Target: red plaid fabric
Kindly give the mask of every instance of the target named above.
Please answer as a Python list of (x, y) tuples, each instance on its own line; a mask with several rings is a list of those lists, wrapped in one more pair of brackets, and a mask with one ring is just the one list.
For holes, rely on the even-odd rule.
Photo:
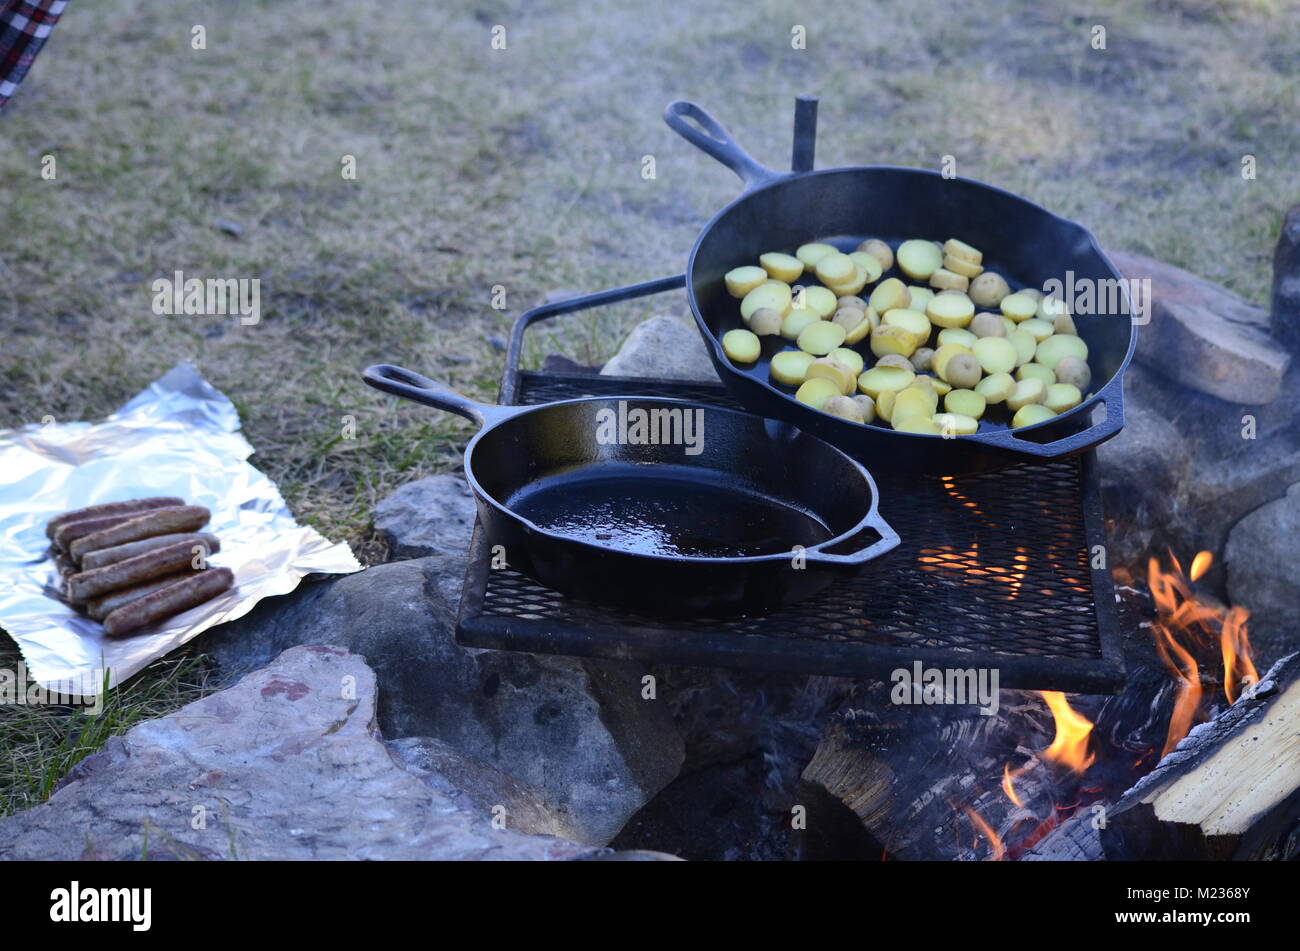
[(67, 5), (67, 0), (0, 0), (0, 107), (4, 106), (28, 71), (34, 59)]

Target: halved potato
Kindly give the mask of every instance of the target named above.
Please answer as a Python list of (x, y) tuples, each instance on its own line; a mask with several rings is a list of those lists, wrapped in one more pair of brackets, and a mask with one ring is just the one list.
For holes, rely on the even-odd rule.
[(724, 334), (721, 341), (724, 352), (731, 360), (740, 363), (752, 363), (757, 360), (761, 352), (761, 343), (757, 335), (749, 330), (739, 328), (731, 330)]
[(872, 352), (877, 358), (892, 353), (908, 357), (916, 350), (919, 344), (915, 335), (905, 328), (894, 325), (887, 325), (882, 323), (871, 332), (869, 345)]
[(1037, 311), (1037, 299), (1024, 292), (1017, 292), (1003, 297), (999, 303), (1002, 313), (1017, 323), (1030, 319), (1035, 316)]
[(964, 328), (953, 327), (941, 329), (937, 336), (937, 343), (941, 346), (949, 344), (958, 344), (968, 349), (972, 347), (978, 338), (975, 334)]
[(1012, 428), (1019, 428), (1047, 421), (1057, 415), (1048, 407), (1039, 403), (1031, 403), (1023, 406), (1015, 412), (1011, 422)]
[(860, 244), (857, 250), (868, 253), (877, 258), (880, 263), (882, 272), (891, 268), (894, 262), (893, 252), (887, 243), (878, 239), (867, 239)]
[(846, 332), (842, 326), (828, 321), (817, 321), (802, 329), (797, 338), (797, 345), (800, 349), (818, 356), (825, 356), (844, 343)]
[(971, 323), (975, 312), (974, 303), (964, 294), (938, 294), (927, 303), (926, 314), (932, 323), (943, 328), (965, 328)]
[(974, 390), (968, 389), (953, 389), (944, 396), (944, 407), (946, 411), (970, 417), (977, 420), (981, 418), (986, 410), (987, 402), (986, 398)]
[(933, 273), (941, 267), (943, 254), (939, 247), (929, 240), (913, 239), (902, 242), (897, 251), (896, 258), (900, 270), (909, 278), (920, 281), (928, 280)]
[(971, 349), (974, 356), (985, 373), (990, 374), (1009, 372), (1015, 368), (1018, 355), (1016, 347), (1005, 337), (996, 336), (980, 338)]
[(979, 428), (979, 421), (975, 418), (964, 414), (948, 412), (934, 414), (931, 419), (939, 428), (942, 435), (967, 435), (976, 433)]
[(759, 264), (771, 278), (788, 283), (795, 281), (803, 274), (805, 267), (803, 262), (795, 256), (779, 252), (769, 252), (759, 256)]
[(774, 355), (769, 366), (770, 375), (779, 383), (797, 386), (805, 381), (808, 369), (815, 359), (812, 355), (800, 350), (784, 350)]
[(791, 310), (783, 319), (779, 333), (788, 340), (797, 340), (799, 336), (807, 327), (819, 322), (817, 316), (807, 309), (801, 310)]
[(766, 282), (769, 278), (768, 272), (761, 267), (753, 266), (742, 266), (727, 272), (724, 276), (724, 282), (730, 295), (737, 298), (743, 298), (751, 291)]
[(762, 307), (769, 307), (778, 311), (783, 317), (791, 312), (792, 294), (790, 286), (782, 282), (769, 280), (749, 291), (741, 301), (740, 308), (741, 318), (747, 321), (754, 311)]
[(815, 378), (807, 380), (800, 385), (795, 395), (796, 400), (812, 407), (820, 410), (825, 403), (834, 396), (842, 395), (835, 383), (826, 379)]
[(813, 271), (818, 261), (828, 254), (839, 252), (833, 245), (819, 242), (812, 242), (800, 246), (796, 251), (795, 256), (803, 263), (805, 271)]
[(828, 319), (837, 311), (837, 304), (836, 295), (827, 288), (813, 285), (804, 288), (804, 306), (814, 312), (819, 319)]
[(904, 308), (910, 306), (910, 293), (906, 285), (897, 278), (888, 278), (878, 284), (871, 293), (868, 302), (870, 307), (880, 314), (896, 308)]
[(1085, 362), (1088, 355), (1088, 347), (1081, 337), (1066, 334), (1060, 335), (1054, 334), (1041, 341), (1037, 347), (1034, 360), (1054, 370), (1061, 360), (1066, 357), (1073, 357)]
[(987, 404), (996, 404), (1004, 402), (1014, 391), (1016, 382), (1009, 373), (1001, 373), (985, 377), (974, 387), (974, 391), (985, 398)]
[(874, 367), (864, 371), (858, 378), (858, 389), (878, 402), (877, 407), (879, 411), (880, 394), (884, 392), (897, 392), (911, 384), (915, 377), (914, 373), (899, 367), (888, 366), (884, 367)]

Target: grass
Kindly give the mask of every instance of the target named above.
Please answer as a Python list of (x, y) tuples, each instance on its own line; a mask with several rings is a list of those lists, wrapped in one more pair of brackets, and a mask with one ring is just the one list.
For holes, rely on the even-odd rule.
[[(1064, 3), (906, 1), (790, 11), (775, 0), (718, 5), (504, 0), (494, 5), (281, 0), (211, 3), (104, 0), (71, 5), (0, 124), (0, 426), (102, 417), (182, 358), (195, 360), (210, 381), (237, 402), (258, 465), (276, 479), (296, 514), (373, 562), (385, 555), (369, 524), (374, 503), (406, 480), (458, 468), (467, 423), (367, 391), (357, 371), (376, 360), (404, 363), (478, 398), (493, 398), (502, 358), (491, 342), (550, 289), (594, 290), (678, 272), (703, 221), (738, 191), (732, 174), (674, 137), (659, 117), (668, 100), (691, 97), (713, 111), (761, 161), (788, 164), (792, 97), (808, 90), (822, 96), (818, 166), (879, 162), (937, 167), (943, 154), (956, 156), (959, 174), (1005, 186), (1092, 227), (1107, 246), (1151, 254), (1201, 273), (1260, 303), (1267, 299), (1272, 245), (1286, 207), (1299, 193), (1300, 8), (1280, 0), (1099, 0), (1085, 17)], [(154, 316), (149, 282), (180, 268), (191, 276), (260, 278), (263, 319), (256, 327), (210, 318)], [(592, 363), (607, 359), (631, 324), (655, 312), (684, 313), (676, 296), (563, 319), (534, 338), (531, 361), (553, 348)], [(17, 749), (40, 785), (8, 802), (31, 801), (49, 786), (36, 761), (49, 754), (57, 772), (72, 758), (0, 724), (0, 746)], [(167, 704), (143, 699), (167, 667), (139, 676), (117, 694), (152, 714)], [(1255, 154), (1259, 178), (1243, 182), (1239, 161)], [(807, 27), (807, 50), (790, 48), (794, 24)], [(56, 180), (40, 179), (41, 157), (57, 159)], [(1106, 27), (1106, 50), (1089, 48), (1093, 26)], [(193, 25), (206, 27), (206, 50), (190, 48)], [(491, 29), (506, 27), (506, 50), (491, 49)], [(490, 306), (493, 286), (506, 288), (505, 309)], [(356, 439), (341, 439), (345, 416), (356, 420)], [(340, 174), (347, 155), (356, 157), (356, 180)], [(655, 157), (655, 178), (642, 178), (643, 156)]]

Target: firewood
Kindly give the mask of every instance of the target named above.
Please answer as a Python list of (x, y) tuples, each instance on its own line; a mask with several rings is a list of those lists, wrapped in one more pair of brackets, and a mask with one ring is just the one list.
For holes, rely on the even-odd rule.
[(1300, 845), (1300, 659), (1300, 652), (1279, 660), (1255, 687), (1214, 720), (1195, 729), (1151, 772), (1121, 797), (1098, 836), (1107, 859), (1288, 859)]
[(1192, 388), (1232, 403), (1255, 405), (1269, 403), (1277, 397), (1291, 359), (1286, 347), (1269, 334), (1269, 312), (1213, 283), (1174, 266), (1139, 255), (1109, 252), (1111, 259), (1129, 280), (1150, 279), (1149, 323), (1138, 328), (1137, 356), (1138, 360)]

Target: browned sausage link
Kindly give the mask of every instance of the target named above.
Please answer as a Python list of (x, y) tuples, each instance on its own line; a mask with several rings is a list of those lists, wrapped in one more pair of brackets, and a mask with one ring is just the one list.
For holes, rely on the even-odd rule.
[(170, 575), (127, 588), (118, 590), (86, 602), (86, 613), (94, 620), (101, 621), (114, 610), (137, 599), (200, 572), (193, 570), (186, 571)]
[(139, 598), (111, 612), (103, 621), (105, 633), (110, 636), (117, 636), (162, 619), (173, 616), (205, 602), (233, 585), (234, 575), (229, 568), (217, 568), (204, 571)]
[(101, 567), (174, 543), (184, 541), (193, 545), (204, 544), (209, 554), (220, 551), (220, 542), (215, 535), (208, 533), (172, 533), (89, 552), (82, 556), (81, 565), (82, 570), (89, 570)]
[(70, 545), (69, 552), (78, 561), (88, 552), (160, 535), (173, 533), (198, 531), (208, 520), (211, 514), (205, 506), (181, 506), (157, 510), (131, 519), (116, 526), (79, 538)]
[(194, 555), (191, 544), (180, 542), (112, 564), (74, 575), (68, 579), (69, 597), (75, 601), (84, 601), (123, 588), (189, 568)]
[(98, 504), (63, 513), (50, 519), (46, 527), (47, 537), (53, 538), (57, 529), (68, 523), (96, 517), (119, 515), (131, 515), (153, 509), (168, 507), (181, 506), (185, 504), (183, 499), (175, 497), (152, 497), (140, 499)]
[(59, 550), (67, 550), (73, 541), (82, 537), (119, 525), (139, 516), (135, 514), (125, 514), (113, 516), (104, 516), (78, 520), (64, 524), (56, 532), (53, 541), (55, 548)]

